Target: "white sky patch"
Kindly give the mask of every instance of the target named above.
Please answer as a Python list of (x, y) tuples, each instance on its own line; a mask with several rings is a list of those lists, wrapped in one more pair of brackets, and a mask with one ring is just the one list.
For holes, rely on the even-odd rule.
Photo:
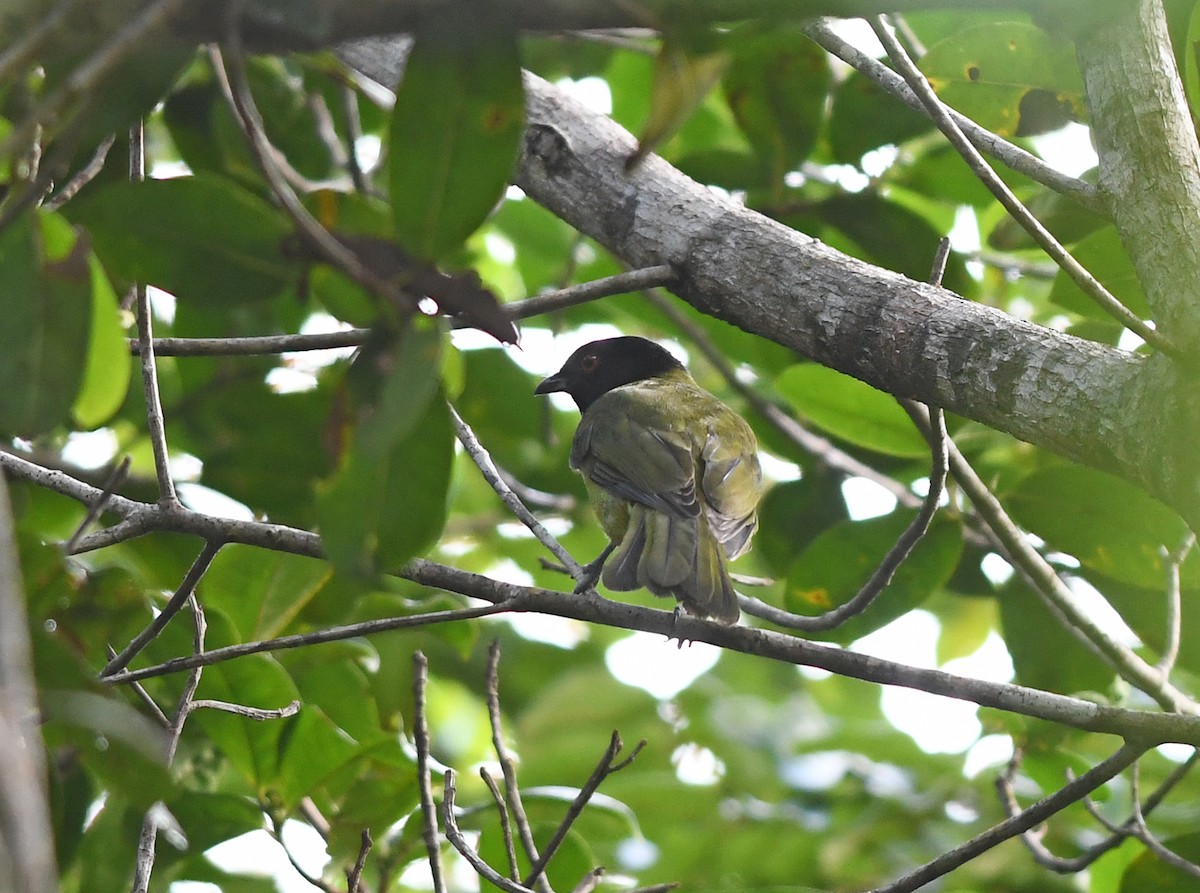
[(195, 483), (184, 482), (177, 485), (178, 492), (181, 502), (192, 510), (217, 517), (238, 520), (256, 520), (253, 512), (242, 503), (224, 494), (203, 485)]
[(555, 85), (594, 112), (604, 115), (609, 115), (612, 111), (612, 95), (608, 83), (600, 77), (585, 77), (577, 80), (568, 78), (560, 79)]
[(847, 505), (847, 509), (851, 519), (857, 521), (889, 514), (896, 509), (897, 502), (896, 497), (878, 483), (862, 477), (850, 477), (843, 482), (841, 489)]
[(676, 748), (671, 757), (671, 762), (675, 766), (677, 778), (683, 783), (696, 786), (710, 786), (716, 784), (725, 773), (725, 765), (710, 749), (690, 741)]
[[(970, 747), (978, 738), (982, 729), (976, 715), (977, 707), (973, 704), (898, 686), (884, 686), (881, 691), (881, 709), (888, 721), (899, 730), (907, 734), (927, 753), (960, 753)], [(852, 651), (922, 668), (936, 668), (936, 645), (941, 626), (933, 615), (923, 609), (909, 613), (854, 643)]]
[(103, 428), (88, 432), (75, 432), (70, 434), (61, 452), (64, 461), (83, 468), (95, 469), (111, 461), (116, 455), (119, 445), (116, 435), (110, 428)]
[(657, 634), (637, 632), (616, 642), (606, 650), (605, 661), (608, 670), (618, 680), (628, 685), (641, 688), (657, 698), (666, 699), (673, 697), (714, 666), (719, 658), (721, 649), (699, 642), (685, 644), (681, 649), (677, 640), (668, 640)]
[(988, 553), (982, 558), (980, 566), (982, 571), (985, 576), (993, 585), (1002, 586), (1013, 576), (1014, 568), (1003, 557), (996, 553)]
[[(313, 888), (293, 868), (283, 850), (264, 829), (244, 834), (210, 848), (204, 855), (226, 871), (272, 877), (281, 893), (309, 893)], [(310, 874), (319, 876), (329, 859), (324, 842), (314, 829), (302, 823), (287, 820), (282, 831), (284, 840), (299, 864)], [(198, 893), (216, 888), (210, 885), (190, 884), (172, 884), (172, 893)]]
[(506, 621), (524, 639), (552, 645), (566, 649), (572, 649), (589, 638), (591, 628), (586, 623), (568, 618), (538, 614), (520, 612), (506, 617)]
[(759, 458), (765, 478), (771, 481), (782, 482), (798, 480), (801, 476), (801, 469), (799, 465), (779, 458), (765, 452), (760, 451)]
[(1031, 141), (1039, 154), (1050, 166), (1067, 175), (1077, 177), (1098, 164), (1098, 157), (1092, 144), (1090, 129), (1085, 125), (1075, 122), (1069, 122), (1066, 126), (1050, 133), (1032, 137)]
[(973, 779), (983, 772), (1008, 763), (1013, 753), (1013, 743), (1010, 736), (997, 734), (983, 736), (969, 748), (964, 762), (963, 773), (966, 778)]

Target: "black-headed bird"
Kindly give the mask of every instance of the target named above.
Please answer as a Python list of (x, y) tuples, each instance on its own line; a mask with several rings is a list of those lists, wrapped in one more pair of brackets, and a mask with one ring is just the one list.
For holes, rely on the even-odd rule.
[(570, 466), (583, 475), (593, 508), (611, 543), (589, 566), (581, 590), (600, 580), (612, 591), (629, 591), (644, 587), (656, 595), (675, 598), (686, 613), (734, 624), (741, 613), (726, 562), (746, 552), (757, 526), (756, 510), (763, 488), (755, 434), (743, 419), (696, 383), (681, 363), (662, 346), (640, 337), (626, 336), (590, 342), (574, 352), (559, 371), (543, 380), (534, 393), (567, 392), (582, 412), (570, 455)]

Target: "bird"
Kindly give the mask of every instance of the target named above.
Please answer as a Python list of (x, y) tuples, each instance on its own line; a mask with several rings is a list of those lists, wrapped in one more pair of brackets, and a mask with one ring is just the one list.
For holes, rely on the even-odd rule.
[(758, 524), (757, 507), (764, 487), (754, 432), (744, 419), (695, 382), (681, 362), (656, 342), (631, 335), (593, 341), (577, 349), (558, 371), (538, 383), (535, 394), (566, 392), (582, 413), (570, 451), (570, 466), (583, 476), (590, 502), (610, 543), (586, 568), (576, 591), (584, 591), (600, 581), (613, 592), (645, 588), (655, 595), (677, 599), (676, 611), (732, 625), (741, 614), (726, 563), (748, 551)]

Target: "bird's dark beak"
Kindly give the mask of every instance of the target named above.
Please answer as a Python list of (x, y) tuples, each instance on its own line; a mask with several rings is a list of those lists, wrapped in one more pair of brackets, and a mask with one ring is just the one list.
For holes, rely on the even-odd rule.
[(548, 393), (565, 391), (567, 386), (565, 380), (559, 372), (546, 378), (538, 384), (534, 392), (537, 395), (543, 395)]

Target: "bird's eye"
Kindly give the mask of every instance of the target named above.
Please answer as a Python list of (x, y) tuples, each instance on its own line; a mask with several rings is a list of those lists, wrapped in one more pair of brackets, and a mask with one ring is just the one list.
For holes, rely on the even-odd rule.
[(591, 373), (599, 366), (599, 359), (595, 354), (584, 355), (581, 361), (581, 368), (586, 373)]

